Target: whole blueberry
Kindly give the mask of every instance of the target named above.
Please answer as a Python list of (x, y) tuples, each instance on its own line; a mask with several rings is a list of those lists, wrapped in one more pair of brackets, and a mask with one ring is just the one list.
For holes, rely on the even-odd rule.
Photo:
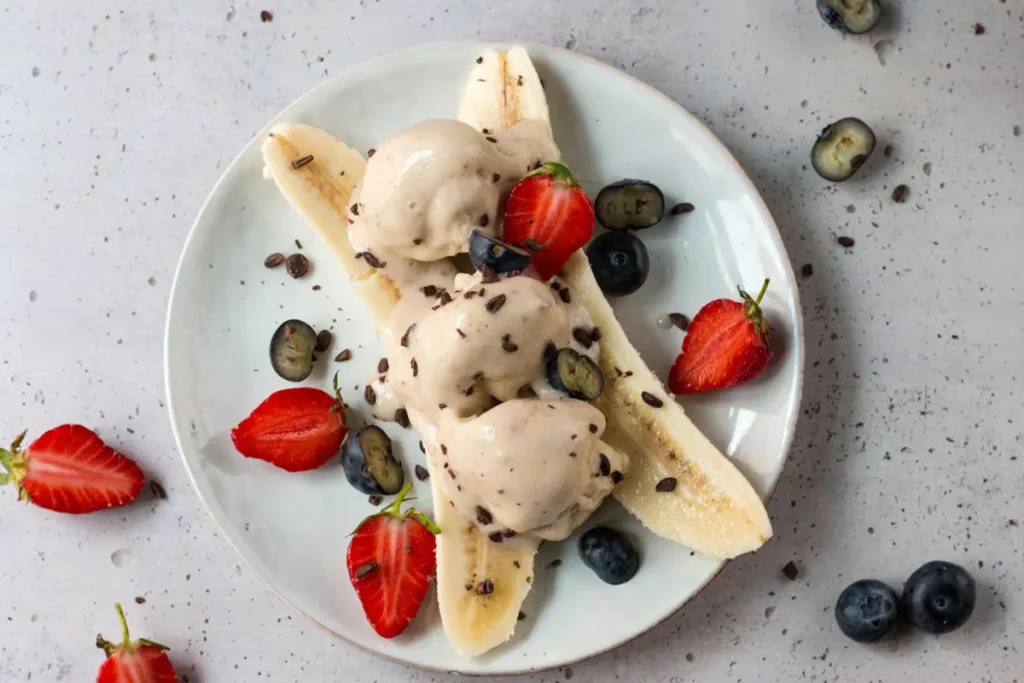
[(631, 233), (623, 231), (605, 232), (597, 237), (585, 248), (596, 281), (603, 292), (609, 296), (623, 296), (634, 293), (642, 286), (648, 277), (650, 266), (649, 254), (641, 240)]
[(931, 634), (944, 634), (957, 629), (967, 621), (973, 611), (976, 600), (976, 588), (974, 580), (968, 572), (959, 565), (942, 561), (933, 561), (925, 564), (913, 573), (904, 586), (902, 597), (902, 605), (905, 615), (918, 628)]
[(868, 643), (877, 641), (890, 631), (898, 618), (899, 600), (894, 590), (887, 585), (877, 580), (861, 580), (850, 585), (841, 594), (835, 606), (835, 618), (842, 632), (848, 637), (858, 642)]
[(639, 555), (628, 538), (619, 532), (606, 527), (594, 527), (583, 534), (580, 539), (578, 548), (580, 556), (584, 563), (595, 572), (602, 581), (612, 585), (618, 585), (629, 581), (636, 573), (639, 567)]

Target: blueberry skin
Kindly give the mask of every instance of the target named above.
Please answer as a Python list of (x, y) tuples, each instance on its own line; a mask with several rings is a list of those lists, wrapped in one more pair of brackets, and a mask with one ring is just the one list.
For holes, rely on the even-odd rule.
[(887, 634), (896, 623), (899, 613), (899, 600), (894, 590), (887, 585), (876, 580), (861, 580), (850, 585), (840, 595), (835, 608), (835, 617), (838, 625), (843, 633), (856, 642), (865, 643), (875, 642)]
[(904, 587), (902, 597), (902, 607), (905, 615), (917, 628), (936, 635), (948, 633), (961, 627), (971, 616), (976, 602), (976, 583), (967, 571), (959, 565), (942, 561), (932, 561), (922, 566), (911, 575)]
[(491, 268), (497, 273), (501, 274), (526, 270), (531, 260), (530, 253), (498, 238), (474, 229), (470, 237), (469, 250), (470, 258), (476, 270), (481, 270), (485, 265)]
[(650, 261), (648, 252), (641, 240), (631, 233), (624, 231), (615, 231), (601, 234), (587, 246), (586, 251), (595, 278), (600, 288), (607, 296), (624, 296), (634, 293), (646, 282), (650, 268)]
[(341, 457), (344, 474), (348, 482), (359, 491), (368, 495), (383, 495), (386, 493), (367, 468), (366, 458), (360, 446), (357, 433), (350, 433), (343, 444)]
[(663, 219), (665, 212), (665, 200), (662, 191), (655, 185), (646, 181), (635, 179), (624, 179), (603, 187), (594, 202), (595, 216), (602, 226), (610, 230), (638, 230), (652, 227)]
[(606, 527), (594, 527), (583, 534), (579, 540), (578, 549), (582, 561), (597, 574), (602, 581), (612, 585), (619, 585), (629, 581), (637, 573), (639, 566), (639, 556), (629, 539), (619, 532)]

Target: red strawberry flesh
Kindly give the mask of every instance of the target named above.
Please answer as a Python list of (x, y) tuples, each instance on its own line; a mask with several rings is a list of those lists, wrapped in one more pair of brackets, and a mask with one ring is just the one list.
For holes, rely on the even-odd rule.
[(114, 644), (97, 635), (96, 645), (105, 651), (108, 658), (101, 666), (97, 675), (96, 683), (179, 683), (171, 663), (165, 651), (167, 647), (146, 639), (131, 641), (125, 616), (119, 603), (116, 607), (122, 627), (122, 643)]

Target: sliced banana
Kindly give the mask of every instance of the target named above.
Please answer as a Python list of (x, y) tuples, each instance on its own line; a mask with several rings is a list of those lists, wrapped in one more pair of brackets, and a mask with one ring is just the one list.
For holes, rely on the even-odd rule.
[(532, 119), (549, 122), (550, 118), (546, 96), (538, 74), (525, 48), (517, 46), (506, 52), (498, 52), (492, 49), (483, 50), (471, 72), (459, 109), (458, 119), (479, 130), (492, 132), (509, 128), (521, 119)]

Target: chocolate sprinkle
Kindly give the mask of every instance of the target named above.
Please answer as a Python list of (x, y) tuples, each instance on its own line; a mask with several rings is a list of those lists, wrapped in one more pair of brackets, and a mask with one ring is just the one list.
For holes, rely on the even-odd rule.
[(379, 566), (378, 563), (371, 561), (360, 566), (356, 572), (355, 575), (356, 580), (361, 580), (379, 570)]
[(572, 337), (585, 349), (589, 349), (593, 343), (590, 332), (581, 327), (576, 327), (572, 329)]
[(477, 595), (488, 595), (492, 594), (494, 590), (494, 584), (490, 579), (486, 579), (477, 585), (476, 591)]
[(376, 394), (374, 390), (371, 385), (367, 385), (364, 390), (364, 397), (367, 403), (371, 406), (375, 404), (377, 399)]
[(802, 266), (801, 271), (801, 275), (804, 277), (809, 277), (813, 275), (813, 265), (808, 263)]
[(489, 223), (489, 214), (482, 214), (478, 220), (478, 224), (482, 227), (486, 227)]
[(350, 360), (352, 357), (352, 353), (350, 349), (344, 349), (333, 359), (337, 362), (344, 362)]
[(493, 173), (492, 177), (492, 181), (496, 183), (500, 181), (501, 175), (497, 173)]
[(796, 565), (793, 561), (789, 561), (782, 569), (782, 573), (787, 579), (791, 581), (795, 581), (798, 577), (799, 573), (798, 569)]
[(488, 535), (488, 539), (493, 542), (498, 543), (502, 543), (504, 539), (500, 531), (495, 531)]
[(695, 210), (695, 206), (691, 203), (687, 202), (684, 202), (677, 204), (671, 208), (670, 213), (672, 215), (678, 215), (682, 214), (689, 213)]
[(502, 338), (502, 349), (507, 352), (512, 353), (518, 351), (518, 346), (513, 342), (511, 340), (510, 334), (505, 334)]
[(591, 331), (590, 336), (591, 340), (596, 343), (596, 342), (600, 341), (602, 337), (602, 333), (598, 327), (594, 327)]
[(273, 19), (273, 15), (270, 11), (266, 10), (262, 10), (260, 13), (260, 18), (262, 23), (270, 23)]
[(663, 407), (664, 403), (661, 399), (654, 395), (648, 392), (644, 391), (641, 395), (642, 400), (648, 405), (652, 407), (657, 408)]
[(368, 150), (367, 155), (368, 158), (373, 157), (376, 152), (375, 148), (372, 148)]
[(384, 373), (388, 372), (389, 368), (389, 362), (387, 358), (383, 356), (378, 363), (377, 368), (377, 373)]
[(400, 426), (406, 429), (410, 428), (410, 421), (408, 413), (405, 408), (398, 408), (395, 413), (395, 422)]
[(446, 455), (448, 451), (447, 448), (445, 444), (442, 444), (440, 445), (442, 454), (444, 454)]
[(497, 143), (497, 139), (491, 136), (489, 136), (486, 138), (489, 142), (496, 143)]
[(909, 192), (909, 187), (905, 184), (899, 184), (894, 190), (891, 197), (894, 202), (899, 203), (904, 203), (906, 199)]
[(595, 424), (591, 423), (588, 427), (590, 432), (594, 434), (598, 433), (599, 427)]
[(456, 332), (458, 333), (460, 337), (464, 339), (467, 337), (466, 333), (461, 330), (460, 328), (456, 328)]
[(613, 471), (611, 474), (611, 479), (614, 484), (619, 484), (624, 478), (624, 474), (620, 471)]
[(571, 302), (571, 298), (569, 290), (566, 286), (559, 291), (559, 295), (562, 301), (567, 304)]
[(497, 312), (506, 302), (507, 298), (505, 294), (500, 294), (487, 301), (485, 307), (488, 312), (493, 313)]
[(426, 468), (421, 465), (417, 464), (414, 469), (415, 475), (419, 481), (425, 481), (429, 479), (429, 472)]
[(303, 254), (293, 254), (287, 258), (285, 263), (288, 274), (293, 278), (297, 279), (302, 277), (308, 273), (309, 269), (309, 261)]
[(483, 57), (481, 56), (476, 59), (476, 63), (478, 64), (482, 64), (483, 62)]
[(412, 323), (406, 331), (401, 338), (400, 343), (402, 347), (408, 347), (410, 343), (410, 338), (413, 331), (416, 326), (416, 323)]
[(600, 462), (599, 467), (599, 471), (602, 476), (609, 476), (611, 472), (611, 467), (610, 462), (608, 458), (605, 454), (601, 453), (599, 456)]
[(291, 164), (292, 168), (296, 170), (312, 162), (314, 159), (313, 155), (307, 155), (299, 159), (292, 161)]
[(493, 522), (493, 518), (490, 512), (481, 506), (476, 506), (476, 519), (480, 524), (485, 526), (489, 525)]
[(324, 352), (330, 347), (333, 337), (332, 333), (328, 329), (323, 329), (317, 334), (316, 343), (314, 350), (315, 352), (320, 353)]
[(555, 559), (550, 562), (548, 566), (550, 569), (554, 569), (559, 567), (563, 564), (561, 559)]
[(366, 262), (370, 267), (375, 268), (381, 268), (384, 264), (371, 252), (367, 251), (363, 253), (363, 257)]
[(350, 207), (349, 209), (350, 213), (358, 217), (359, 213), (358, 203), (353, 203)]
[(517, 617), (517, 621), (521, 621), (525, 619), (527, 614), (523, 613), (525, 612), (519, 611)]
[(846, 236), (840, 236), (837, 240), (840, 245), (846, 248), (852, 248), (856, 242), (853, 238)]
[(677, 485), (677, 479), (673, 477), (668, 477), (659, 481), (656, 485), (655, 490), (658, 492), (671, 492), (675, 490)]
[(264, 264), (266, 268), (275, 268), (281, 265), (285, 261), (285, 257), (282, 253), (276, 252), (271, 254), (265, 259)]
[(163, 500), (167, 499), (167, 493), (163, 486), (157, 481), (154, 480), (150, 482), (150, 488), (153, 495), (157, 498)]
[(680, 330), (686, 331), (690, 321), (686, 315), (679, 313), (670, 313), (668, 317), (671, 323)]
[(420, 290), (426, 297), (431, 298), (435, 297), (438, 291), (436, 285), (427, 285), (420, 288)]
[(413, 377), (418, 377), (418, 364), (415, 358), (412, 358), (410, 362)]
[(367, 498), (369, 503), (374, 506), (379, 506), (384, 498), (380, 495), (371, 495)]

